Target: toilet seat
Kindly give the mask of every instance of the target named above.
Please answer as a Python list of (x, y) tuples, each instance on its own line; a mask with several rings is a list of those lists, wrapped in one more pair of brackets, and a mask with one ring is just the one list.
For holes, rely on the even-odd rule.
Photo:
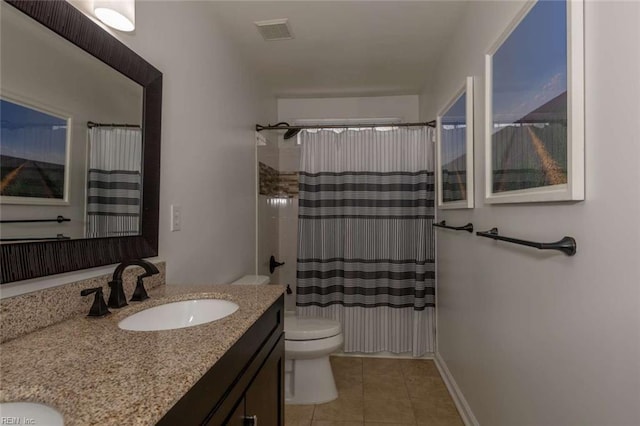
[(341, 334), (328, 338), (312, 340), (285, 340), (285, 359), (295, 359), (299, 360), (306, 359), (312, 359), (330, 354), (341, 348), (343, 345), (343, 337)]
[(321, 318), (299, 318), (293, 315), (285, 315), (284, 328), (285, 336), (285, 340), (294, 341), (304, 341), (330, 338), (341, 334), (341, 324), (337, 321)]

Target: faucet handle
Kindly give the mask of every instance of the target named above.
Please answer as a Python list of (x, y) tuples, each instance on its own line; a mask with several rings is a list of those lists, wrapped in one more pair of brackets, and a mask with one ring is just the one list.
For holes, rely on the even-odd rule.
[(142, 301), (148, 299), (149, 297), (144, 287), (143, 278), (150, 275), (151, 274), (144, 274), (137, 277), (137, 282), (136, 287), (130, 301)]
[(121, 279), (115, 279), (108, 283), (111, 290), (108, 302), (108, 306), (112, 308), (120, 308), (128, 305), (123, 288), (123, 284)]
[(110, 313), (106, 304), (103, 297), (103, 291), (102, 287), (96, 287), (94, 288), (85, 289), (81, 291), (81, 296), (86, 296), (90, 294), (95, 293), (94, 300), (89, 312), (88, 316), (102, 316), (106, 315)]

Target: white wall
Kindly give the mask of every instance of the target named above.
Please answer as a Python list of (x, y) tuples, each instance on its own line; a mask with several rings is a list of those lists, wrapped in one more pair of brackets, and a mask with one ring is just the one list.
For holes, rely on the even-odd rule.
[(406, 95), (404, 96), (362, 97), (322, 98), (281, 98), (277, 101), (279, 121), (289, 121), (292, 125), (295, 120), (328, 120), (361, 119), (365, 120), (370, 119), (392, 118), (404, 122), (416, 122), (418, 118), (419, 99), (418, 95)]
[[(272, 120), (275, 115), (275, 99), (264, 94), (256, 76), (238, 57), (234, 48), (220, 31), (215, 15), (207, 2), (186, 2), (140, 1), (136, 3), (136, 29), (134, 34), (117, 34), (122, 41), (163, 72), (163, 107), (160, 197), (160, 256), (167, 261), (167, 280), (168, 284), (191, 283), (226, 283), (247, 273), (255, 273), (256, 199), (255, 124)], [(182, 230), (174, 233), (169, 231), (171, 203), (182, 206)]]
[(431, 119), (468, 75), (476, 75), (475, 96), (475, 192), (477, 203), (475, 210), (439, 211), (439, 217), (454, 225), (472, 222), (478, 231), (497, 226), (504, 235), (551, 242), (567, 234), (576, 238), (579, 250), (574, 257), (544, 252), (459, 233), (438, 231), (438, 351), (481, 425), (640, 425), (640, 227), (637, 220), (640, 216), (640, 140), (637, 126), (640, 115), (640, 28), (640, 2), (585, 2), (586, 107), (586, 202), (515, 205), (484, 205), (484, 54), (522, 5), (514, 2), (471, 2), (466, 16), (440, 65), (436, 79), (421, 97), (421, 119)]
[[(278, 226), (279, 220), (278, 216), (279, 210), (279, 206), (275, 204), (265, 195), (259, 194), (258, 198), (257, 217), (258, 234), (257, 241), (257, 274), (262, 275), (269, 276), (271, 283), (280, 284), (280, 268), (276, 269), (273, 274), (270, 273), (269, 266), (269, 260), (272, 255), (279, 260), (279, 237)], [(262, 134), (266, 140), (266, 145), (258, 147), (257, 156), (258, 161), (276, 170), (279, 170), (279, 157), (278, 138), (276, 132), (263, 132)]]

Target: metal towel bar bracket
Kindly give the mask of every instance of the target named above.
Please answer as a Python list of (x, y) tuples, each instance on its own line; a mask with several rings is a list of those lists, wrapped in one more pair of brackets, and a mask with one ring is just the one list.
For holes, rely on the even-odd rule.
[(458, 231), (468, 231), (466, 232), (472, 233), (474, 228), (472, 223), (469, 223), (463, 226), (450, 226), (446, 225), (446, 221), (444, 220), (436, 224), (435, 222), (432, 226), (437, 227), (443, 228), (450, 229)]
[(476, 235), (488, 238), (536, 248), (542, 250), (557, 250), (561, 251), (567, 255), (572, 256), (576, 254), (577, 244), (574, 238), (567, 236), (558, 241), (550, 243), (543, 243), (524, 240), (501, 236), (499, 234), (498, 228), (493, 227), (491, 230), (483, 232), (476, 232)]

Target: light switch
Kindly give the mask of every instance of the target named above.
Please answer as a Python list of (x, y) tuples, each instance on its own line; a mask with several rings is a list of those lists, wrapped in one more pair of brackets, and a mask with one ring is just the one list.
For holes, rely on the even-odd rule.
[(180, 231), (181, 227), (182, 218), (181, 213), (181, 206), (179, 205), (171, 205), (171, 225), (170, 229), (172, 232), (175, 231)]

